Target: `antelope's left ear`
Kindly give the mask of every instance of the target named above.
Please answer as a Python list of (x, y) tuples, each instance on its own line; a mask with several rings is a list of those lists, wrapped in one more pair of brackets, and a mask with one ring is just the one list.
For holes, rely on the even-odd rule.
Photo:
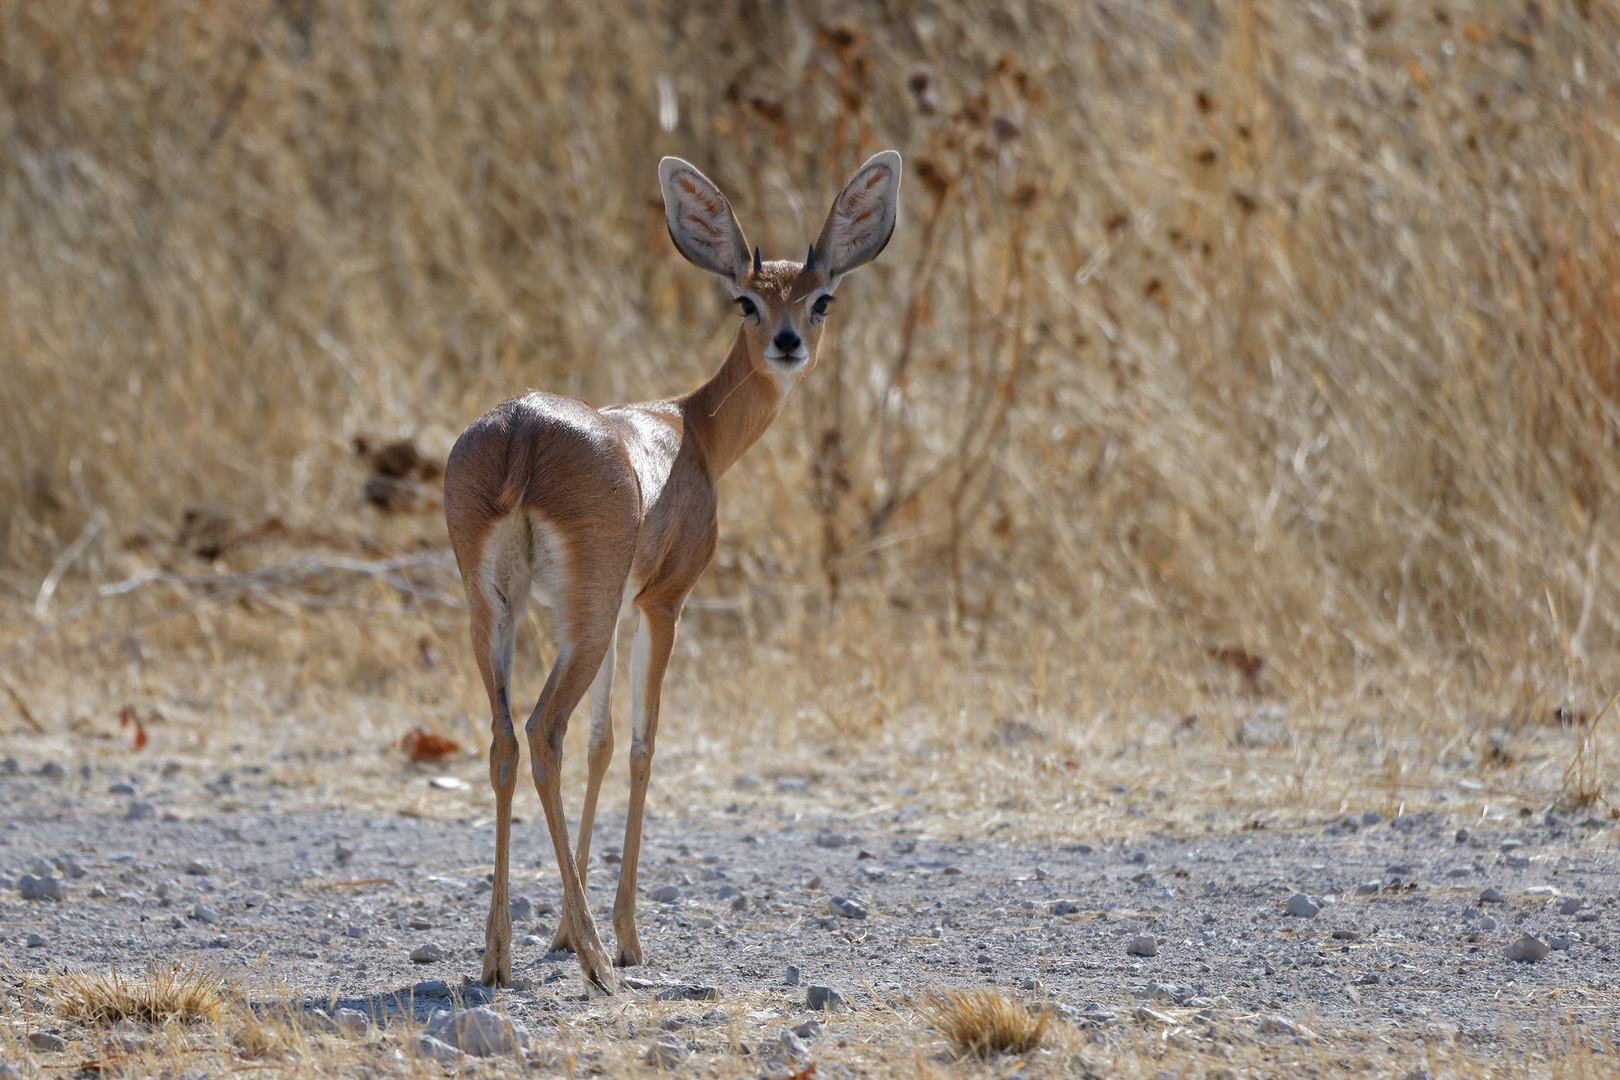
[(888, 150), (873, 156), (853, 176), (835, 200), (813, 250), (814, 264), (828, 276), (829, 288), (833, 288), (843, 275), (875, 259), (891, 239), (897, 220), (901, 159), (899, 152)]

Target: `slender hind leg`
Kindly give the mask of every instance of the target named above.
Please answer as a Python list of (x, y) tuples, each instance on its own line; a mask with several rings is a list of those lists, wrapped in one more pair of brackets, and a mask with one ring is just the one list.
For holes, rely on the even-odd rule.
[[(591, 716), (587, 785), (578, 834), (576, 860), (582, 886), (586, 883), (595, 812), (602, 779), (611, 759), (614, 746), (611, 711), (611, 692), (616, 654), (617, 625), (615, 625), (602, 664), (590, 686), (589, 693)], [(560, 921), (551, 948), (574, 951), (574, 945), (567, 922)]]
[(496, 846), (493, 889), (487, 924), (482, 982), (486, 985), (505, 985), (511, 981), (511, 928), (508, 892), (511, 811), (519, 754), (510, 705), (510, 681), (516, 620), (520, 617), (525, 590), (514, 590), (518, 601), (510, 604), (500, 595), (490, 595), (485, 583), (475, 576), (467, 588), (470, 606), (474, 653), (490, 699), (492, 715), (492, 740), (490, 754), (490, 778), (496, 801)]
[(622, 863), (613, 912), (613, 921), (617, 943), (617, 965), (636, 966), (644, 961), (635, 924), (637, 871), (644, 809), (658, 722), (661, 687), (673, 644), (680, 602), (666, 605), (648, 605), (634, 635), (631, 654), (632, 724), (632, 744), (630, 754), (630, 793)]

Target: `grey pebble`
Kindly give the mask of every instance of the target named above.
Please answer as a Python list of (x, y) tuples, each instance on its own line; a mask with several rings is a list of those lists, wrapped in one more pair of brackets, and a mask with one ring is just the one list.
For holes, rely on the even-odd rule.
[(811, 985), (807, 992), (807, 1006), (812, 1010), (822, 1010), (836, 1012), (843, 1011), (847, 1006), (847, 1002), (844, 996), (837, 990), (828, 986), (820, 985)]
[(535, 911), (533, 902), (527, 897), (518, 897), (510, 900), (509, 905), (510, 918), (515, 922), (526, 921), (534, 917)]
[(655, 999), (661, 1001), (717, 1001), (721, 997), (717, 987), (698, 984), (683, 984), (658, 991), (655, 995)]
[(1363, 813), (1361, 817), (1361, 823), (1364, 827), (1376, 825), (1383, 820), (1383, 816), (1378, 812), (1369, 810)]
[(1547, 944), (1552, 951), (1568, 951), (1573, 943), (1571, 937), (1561, 936), (1550, 938)]
[(1488, 915), (1479, 919), (1476, 925), (1481, 931), (1489, 932), (1494, 931), (1498, 928), (1498, 921), (1493, 917)]
[(19, 879), (18, 886), (19, 893), (24, 900), (54, 900), (59, 901), (65, 899), (65, 890), (60, 879), (51, 876), (37, 877), (31, 874), (25, 874)]
[(1081, 909), (1078, 905), (1068, 901), (1060, 901), (1051, 904), (1048, 910), (1050, 915), (1055, 916), (1071, 915), (1079, 913)]
[(30, 948), (41, 947), (45, 946), (49, 943), (47, 938), (37, 933), (32, 933), (27, 934), (26, 947)]
[[(22, 1080), (23, 1074), (17, 1067), (7, 1062), (0, 1062), (0, 1080)], [(14, 762), (14, 759), (8, 759), (8, 761)]]
[(196, 876), (205, 875), (211, 872), (213, 868), (213, 864), (207, 860), (193, 858), (188, 861), (184, 871), (188, 874)]
[(1570, 896), (1564, 898), (1561, 903), (1558, 910), (1560, 915), (1574, 915), (1578, 913), (1582, 907), (1583, 901), (1576, 897)]
[(1504, 954), (1508, 960), (1526, 963), (1535, 963), (1544, 959), (1550, 952), (1548, 945), (1530, 934), (1526, 933), (1506, 949)]
[(779, 1037), (779, 1041), (783, 1049), (790, 1058), (801, 1059), (809, 1057), (809, 1049), (804, 1040), (791, 1030), (784, 1030)]
[(1157, 956), (1158, 944), (1155, 937), (1151, 935), (1136, 935), (1130, 940), (1126, 951), (1128, 955), (1148, 957)]
[(485, 1057), (510, 1054), (522, 1048), (527, 1042), (527, 1029), (485, 1005), (461, 1010), (439, 1010), (433, 1013), (424, 1029), (423, 1035), (474, 1056)]
[(434, 942), (425, 942), (411, 951), (409, 958), (413, 963), (427, 963), (438, 962), (446, 959), (447, 954), (443, 948)]
[(59, 762), (50, 761), (41, 765), (37, 774), (49, 780), (58, 781), (64, 779), (67, 775), (67, 768)]
[(1507, 897), (1506, 893), (1499, 889), (1494, 887), (1489, 887), (1482, 891), (1480, 895), (1480, 900), (1489, 903), (1502, 903), (1506, 901)]
[(219, 916), (215, 910), (205, 905), (197, 904), (192, 908), (191, 918), (206, 924), (213, 924), (218, 922)]
[(364, 1012), (351, 1008), (339, 1008), (332, 1015), (333, 1024), (339, 1031), (353, 1035), (364, 1034), (370, 1026), (370, 1019)]
[(810, 1042), (820, 1038), (823, 1033), (823, 1025), (815, 1019), (809, 1019), (789, 1029), (802, 1040)]
[(651, 890), (648, 894), (649, 900), (662, 903), (668, 903), (678, 901), (682, 895), (679, 887), (673, 884), (667, 884)]
[(666, 1069), (681, 1064), (689, 1055), (689, 1051), (683, 1042), (675, 1035), (663, 1035), (656, 1040), (649, 1046), (644, 1059), (649, 1063)]
[(1286, 900), (1285, 909), (1287, 915), (1296, 917), (1311, 918), (1316, 916), (1321, 909), (1320, 904), (1304, 893), (1295, 893)]
[(799, 967), (792, 965), (786, 967), (784, 975), (784, 984), (790, 986), (796, 986), (800, 984), (801, 973)]
[(1288, 1018), (1277, 1015), (1263, 1017), (1260, 1023), (1261, 1032), (1267, 1034), (1285, 1034), (1308, 1040), (1316, 1038), (1315, 1033), (1309, 1029)]
[(413, 997), (423, 999), (449, 998), (452, 990), (444, 980), (428, 980), (415, 983), (412, 989)]
[(830, 907), (838, 914), (850, 919), (863, 920), (868, 917), (868, 912), (865, 906), (857, 900), (840, 896), (833, 896), (830, 901)]
[(40, 1031), (29, 1033), (27, 1040), (29, 1046), (37, 1050), (48, 1052), (58, 1052), (64, 1050), (67, 1044), (64, 1039), (53, 1033)]
[(816, 847), (834, 849), (843, 847), (847, 842), (845, 836), (837, 832), (823, 831), (815, 835), (814, 842)]
[(139, 820), (151, 817), (155, 814), (155, 806), (149, 802), (138, 800), (132, 800), (128, 805), (125, 815), (126, 820)]
[(807, 788), (807, 782), (801, 777), (780, 777), (776, 782), (778, 791), (784, 793), (803, 793)]

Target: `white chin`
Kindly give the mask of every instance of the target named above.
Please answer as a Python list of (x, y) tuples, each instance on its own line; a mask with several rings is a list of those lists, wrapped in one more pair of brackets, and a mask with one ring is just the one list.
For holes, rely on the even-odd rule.
[(767, 354), (765, 358), (779, 371), (793, 371), (803, 366), (807, 362), (808, 356), (784, 355), (773, 355)]

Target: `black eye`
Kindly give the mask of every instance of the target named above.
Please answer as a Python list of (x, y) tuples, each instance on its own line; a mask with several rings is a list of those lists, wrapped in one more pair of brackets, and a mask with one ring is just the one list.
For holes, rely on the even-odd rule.
[(757, 308), (751, 299), (745, 296), (736, 298), (736, 303), (740, 306), (741, 314), (745, 317), (755, 317), (758, 313)]
[(817, 298), (812, 307), (813, 314), (819, 317), (824, 317), (827, 313), (829, 304), (836, 298), (829, 294), (823, 294)]

